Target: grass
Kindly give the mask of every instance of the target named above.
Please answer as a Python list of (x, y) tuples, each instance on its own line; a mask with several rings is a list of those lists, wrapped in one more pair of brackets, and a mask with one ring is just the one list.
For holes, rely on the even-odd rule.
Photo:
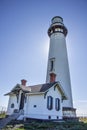
[(4, 112), (0, 113), (0, 118), (5, 118), (6, 114), (7, 113)]
[(80, 116), (79, 121), (86, 123), (87, 123), (87, 117), (83, 117), (85, 118), (81, 117)]
[(13, 126), (15, 127), (12, 127), (11, 123), (4, 129), (2, 130), (12, 130), (10, 129), (17, 130), (87, 130), (87, 123), (82, 122), (80, 121), (81, 122), (77, 121), (73, 121), (59, 122), (55, 122), (49, 121), (51, 122), (45, 121), (38, 121), (40, 122), (36, 121), (33, 120), (33, 121), (24, 122), (20, 125), (21, 124), (17, 124), (20, 126), (15, 125)]

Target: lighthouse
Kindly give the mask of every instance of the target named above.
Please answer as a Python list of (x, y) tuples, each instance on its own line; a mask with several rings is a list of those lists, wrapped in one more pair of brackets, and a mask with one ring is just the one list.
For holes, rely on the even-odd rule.
[(56, 16), (52, 18), (50, 27), (49, 27), (48, 31), (48, 35), (50, 39), (49, 53), (48, 57), (48, 61), (47, 72), (46, 80), (47, 84), (49, 81), (50, 83), (50, 79), (52, 79), (51, 81), (55, 82), (56, 81), (58, 81), (61, 85), (61, 86), (66, 94), (67, 96), (67, 100), (64, 100), (63, 103), (63, 109), (67, 111), (69, 110), (70, 111), (74, 111), (74, 115), (75, 113), (75, 109), (73, 107), (72, 94), (71, 87), (70, 76), (68, 60), (66, 44), (66, 38), (68, 31), (63, 22), (63, 18), (59, 16)]
[(23, 112), (23, 116), (22, 113), (19, 118), (20, 119), (28, 118), (43, 119), (48, 120), (52, 119), (52, 120), (56, 119), (57, 120), (67, 118), (71, 118), (76, 117), (76, 110), (77, 109), (73, 108), (72, 97), (71, 87), (70, 78), (68, 61), (66, 45), (66, 39), (67, 33), (68, 31), (63, 22), (63, 20), (61, 17), (57, 16), (52, 18), (51, 24), (48, 30), (48, 34), (50, 38), (50, 44), (48, 61), (47, 72), (46, 83), (29, 86), (26, 85), (27, 80), (23, 79), (21, 80), (21, 84), (17, 83), (11, 91), (4, 95), (8, 95), (9, 97), (9, 99), (7, 111), (7, 115), (10, 115), (16, 112), (19, 115), (22, 109)]

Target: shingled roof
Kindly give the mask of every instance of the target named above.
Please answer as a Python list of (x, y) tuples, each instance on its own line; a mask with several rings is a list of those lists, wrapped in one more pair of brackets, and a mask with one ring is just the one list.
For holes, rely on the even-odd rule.
[(30, 90), (29, 94), (33, 93), (31, 94), (39, 93), (43, 92), (44, 93), (53, 86), (57, 86), (58, 89), (62, 96), (62, 99), (67, 99), (67, 97), (60, 83), (58, 82), (54, 82), (52, 83), (47, 83), (38, 85), (30, 86), (29, 87), (31, 88), (31, 92)]
[(44, 92), (53, 86), (56, 82), (52, 83), (47, 83), (38, 85), (30, 86), (29, 87), (31, 88), (31, 92), (30, 93), (43, 92)]
[(52, 82), (54, 83), (49, 83), (43, 84), (42, 88), (41, 88), (40, 92), (44, 92), (50, 88), (55, 84), (58, 82)]

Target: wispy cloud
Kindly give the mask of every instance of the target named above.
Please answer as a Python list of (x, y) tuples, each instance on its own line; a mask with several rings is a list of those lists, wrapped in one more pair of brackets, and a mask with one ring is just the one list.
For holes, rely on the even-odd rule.
[(87, 100), (84, 100), (80, 99), (78, 100), (74, 100), (74, 103), (73, 101), (74, 106), (76, 109), (77, 116), (87, 116)]
[(81, 100), (83, 99), (79, 100), (74, 100), (73, 103), (87, 103), (87, 100)]

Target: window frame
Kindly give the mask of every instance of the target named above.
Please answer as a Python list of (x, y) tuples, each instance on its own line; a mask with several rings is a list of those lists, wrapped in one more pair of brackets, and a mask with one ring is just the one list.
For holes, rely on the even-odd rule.
[(55, 58), (51, 58), (50, 61), (50, 71), (54, 71), (55, 69), (54, 70), (55, 66)]
[(48, 110), (52, 110), (53, 108), (53, 97), (52, 96), (48, 96), (47, 99), (47, 108)]
[(11, 106), (11, 108), (14, 108), (14, 103), (12, 103)]
[(55, 107), (56, 111), (59, 111), (60, 109), (60, 100), (61, 99), (57, 98), (55, 100)]

